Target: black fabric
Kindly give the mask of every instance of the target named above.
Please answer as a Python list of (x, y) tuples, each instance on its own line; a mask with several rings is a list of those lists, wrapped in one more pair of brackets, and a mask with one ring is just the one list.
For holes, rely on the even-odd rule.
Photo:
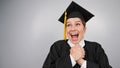
[(77, 11), (73, 11), (75, 12), (71, 12), (67, 17), (67, 19), (72, 18), (76, 18), (77, 17), (85, 21), (81, 13)]
[[(88, 22), (94, 15), (87, 10), (85, 9), (84, 8), (73, 1), (71, 3), (65, 11), (68, 13), (67, 14), (67, 19), (70, 18), (79, 17), (77, 18), (83, 19), (87, 24), (87, 20)], [(64, 23), (64, 18), (65, 14), (64, 16), (65, 12), (64, 12), (58, 20), (62, 23)]]
[[(71, 47), (69, 45), (67, 42), (68, 41), (61, 40), (56, 42), (55, 42), (51, 47), (48, 55), (44, 63), (42, 68), (76, 68), (80, 68), (80, 65), (77, 64), (73, 67), (72, 66), (71, 60), (69, 54), (70, 56), (70, 51), (69, 51)], [(87, 60), (87, 68), (112, 68), (109, 64), (108, 59), (103, 49), (100, 44), (99, 44), (95, 42), (93, 42), (85, 41), (85, 47), (84, 45), (85, 53), (85, 58), (83, 59)]]

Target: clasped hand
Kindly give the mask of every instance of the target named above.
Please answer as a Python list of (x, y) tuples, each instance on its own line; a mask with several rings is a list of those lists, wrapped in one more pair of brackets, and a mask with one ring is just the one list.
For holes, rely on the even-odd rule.
[(79, 45), (76, 45), (72, 47), (71, 46), (70, 53), (76, 62), (81, 65), (84, 61), (84, 59), (83, 59), (85, 55), (85, 53), (84, 48)]

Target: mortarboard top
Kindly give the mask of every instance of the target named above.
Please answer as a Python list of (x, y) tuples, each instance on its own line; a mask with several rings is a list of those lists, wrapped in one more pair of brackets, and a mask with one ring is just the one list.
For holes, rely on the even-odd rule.
[[(68, 18), (72, 18), (77, 17), (82, 19), (86, 22), (94, 16), (94, 15), (79, 5), (73, 1), (71, 3), (66, 10), (67, 16), (66, 16), (68, 20)], [(60, 22), (64, 23), (64, 21), (65, 11), (59, 19)]]

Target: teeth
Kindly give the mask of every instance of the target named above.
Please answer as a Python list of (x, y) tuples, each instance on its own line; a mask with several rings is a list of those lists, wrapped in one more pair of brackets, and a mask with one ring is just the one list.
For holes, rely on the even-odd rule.
[(73, 34), (75, 35), (71, 35), (71, 37), (75, 37), (74, 36), (78, 37), (79, 34)]

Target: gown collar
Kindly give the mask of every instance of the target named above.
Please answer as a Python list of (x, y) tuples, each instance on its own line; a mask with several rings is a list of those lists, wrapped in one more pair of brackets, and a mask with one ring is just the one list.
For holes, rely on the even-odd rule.
[[(83, 38), (79, 43), (80, 46), (83, 47), (85, 46), (85, 42)], [(75, 44), (73, 44), (69, 39), (67, 42), (70, 46), (71, 47), (75, 46)]]

